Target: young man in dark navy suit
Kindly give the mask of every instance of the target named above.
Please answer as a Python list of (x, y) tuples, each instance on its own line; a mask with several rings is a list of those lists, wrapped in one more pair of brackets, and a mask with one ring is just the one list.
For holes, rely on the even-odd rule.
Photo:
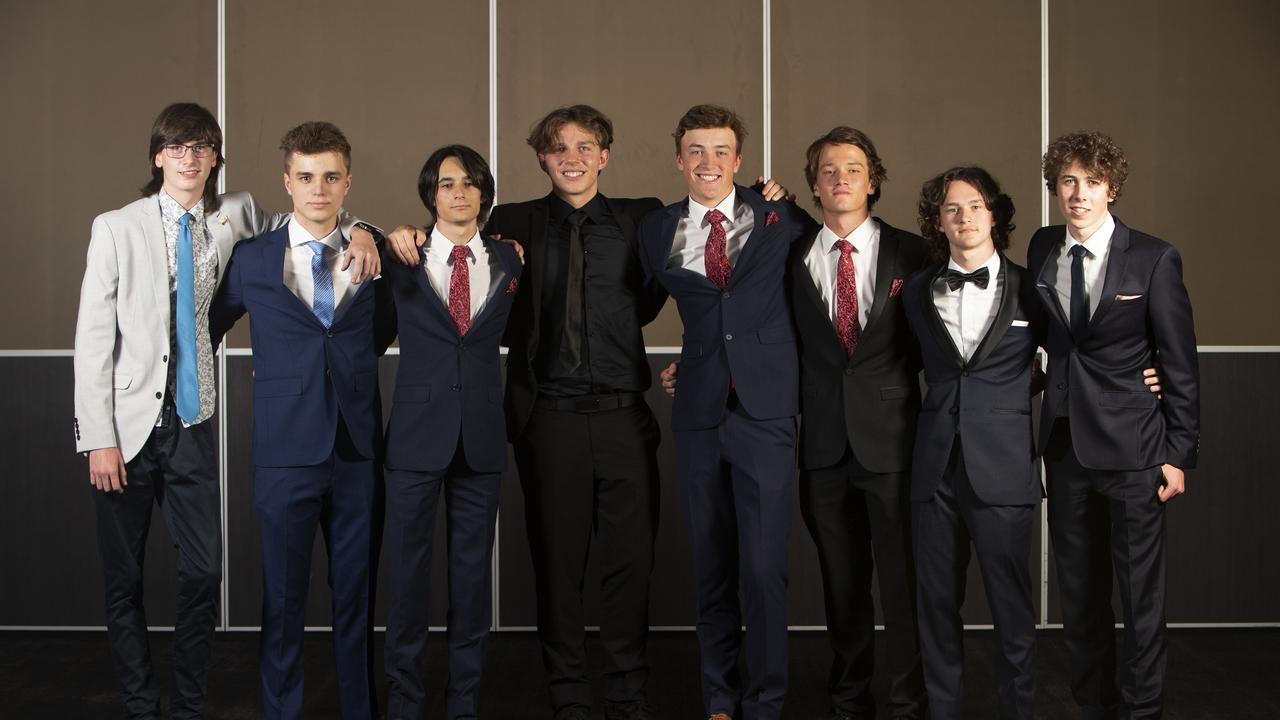
[(245, 312), (253, 318), (255, 506), (261, 522), (264, 594), (260, 659), (265, 717), (271, 720), (301, 718), (304, 695), (302, 649), (305, 609), (315, 531), (320, 526), (327, 541), (333, 604), (333, 635), (343, 718), (371, 718), (374, 712), (369, 671), (370, 564), (376, 502), (375, 460), (381, 448), (381, 419), (377, 359), (391, 341), (391, 327), (374, 323), (389, 302), (384, 282), (354, 284), (338, 270), (347, 246), (336, 217), (351, 184), (349, 143), (338, 128), (326, 122), (307, 122), (291, 130), (281, 142), (285, 155), (284, 185), (294, 201), (294, 216), (286, 226), (236, 246), (210, 313), (210, 327), (215, 344)]
[[(1128, 167), (1124, 152), (1106, 134), (1090, 132), (1065, 135), (1051, 143), (1044, 157), (1043, 176), (1066, 224), (1039, 229), (1030, 242), (1027, 264), (1048, 317), (1048, 371), (1039, 438), (1047, 472), (1049, 520), (1062, 597), (1064, 630), (1072, 669), (1072, 692), (1086, 718), (1156, 718), (1162, 715), (1166, 657), (1165, 616), (1166, 564), (1165, 503), (1185, 491), (1185, 470), (1195, 467), (1199, 446), (1199, 373), (1191, 303), (1183, 281), (1180, 255), (1171, 244), (1129, 227), (1109, 212), (1126, 182)], [(1112, 598), (1112, 571), (1117, 576), (1123, 614), (1125, 655), (1118, 683)], [(1164, 397), (1158, 400), (1142, 386), (1142, 369), (1158, 358)]]
[(492, 620), (490, 565), (501, 478), (507, 460), (499, 345), (520, 282), (521, 266), (515, 249), (482, 235), (479, 229), (494, 200), (494, 180), (484, 159), (470, 147), (451, 145), (434, 151), (419, 175), (419, 195), (435, 221), (415, 266), (388, 262), (383, 266), (394, 297), (401, 353), (387, 438), (387, 496), (386, 543), (389, 551), (390, 605), (385, 652), (389, 720), (416, 720), (424, 716), (426, 699), (422, 671), (425, 662), (430, 565), (437, 505), (442, 492), (446, 500), (449, 599), (446, 709), (449, 719), (476, 718), (485, 641)]

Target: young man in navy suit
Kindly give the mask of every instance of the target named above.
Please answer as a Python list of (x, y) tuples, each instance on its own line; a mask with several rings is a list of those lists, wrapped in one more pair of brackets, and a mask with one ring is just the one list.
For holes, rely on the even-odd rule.
[(387, 437), (387, 541), (390, 571), (390, 605), (385, 651), (389, 720), (416, 720), (424, 716), (426, 698), (422, 676), (428, 626), (427, 605), (437, 503), (443, 491), (446, 501), (449, 601), (446, 712), (449, 719), (476, 718), (485, 641), (492, 619), (490, 564), (502, 474), (507, 460), (499, 345), (520, 281), (521, 263), (513, 247), (482, 235), (479, 229), (494, 200), (494, 180), (484, 159), (470, 147), (451, 145), (436, 150), (425, 163), (418, 180), (419, 195), (435, 221), (415, 266), (386, 262), (385, 271), (395, 301), (401, 356)]
[(919, 223), (933, 263), (906, 280), (902, 298), (909, 324), (918, 339), (928, 390), (919, 413), (911, 469), (911, 525), (916, 562), (920, 637), (930, 716), (938, 720), (961, 719), (964, 715), (963, 623), (960, 616), (971, 542), (976, 550), (1002, 658), (996, 666), (1000, 719), (1033, 719), (1035, 616), (1029, 558), (1037, 507), (1042, 495), (1032, 438), (1031, 405), (1034, 359), (1044, 324), (1031, 276), (1004, 256), (1012, 230), (1013, 203), (987, 171), (978, 167), (955, 167), (924, 183), (919, 203)]
[[(1166, 564), (1165, 503), (1185, 491), (1185, 470), (1195, 466), (1199, 447), (1199, 373), (1192, 313), (1178, 251), (1168, 243), (1125, 225), (1109, 211), (1121, 193), (1129, 170), (1124, 152), (1106, 134), (1090, 132), (1065, 135), (1051, 143), (1044, 157), (1043, 176), (1066, 224), (1039, 229), (1030, 242), (1027, 263), (1048, 316), (1048, 371), (1039, 438), (1047, 472), (1049, 520), (1062, 598), (1064, 630), (1072, 669), (1072, 691), (1086, 718), (1156, 718), (1162, 715), (1166, 657), (1165, 616)], [(1117, 576), (1123, 613), (1125, 654), (1118, 685), (1112, 597), (1112, 571)], [(1142, 369), (1158, 357), (1164, 396), (1159, 400), (1142, 386)]]
[(323, 529), (329, 556), (335, 652), (343, 718), (370, 718), (373, 713), (368, 658), (370, 598), (369, 578), (375, 502), (375, 461), (381, 446), (381, 421), (377, 359), (391, 341), (392, 330), (387, 323), (375, 329), (376, 308), (390, 303), (382, 282), (353, 285), (337, 269), (346, 251), (346, 240), (337, 224), (338, 211), (351, 185), (350, 145), (339, 129), (326, 122), (307, 122), (289, 131), (282, 140), (285, 161), (284, 184), (294, 203), (294, 216), (287, 226), (237, 245), (227, 268), (225, 282), (209, 315), (214, 343), (246, 312), (253, 317), (255, 505), (261, 522), (264, 593), (260, 660), (265, 716), (272, 720), (301, 718), (303, 701), (302, 640), (313, 543), (317, 526)]
[[(795, 336), (783, 277), (790, 244), (803, 232), (802, 215), (790, 202), (767, 202), (756, 192), (732, 182), (740, 164), (744, 125), (734, 112), (712, 104), (691, 107), (675, 130), (676, 164), (685, 177), (689, 197), (643, 218), (639, 230), (641, 260), (647, 277), (657, 279), (676, 300), (684, 327), (679, 393), (675, 396), (672, 421), (677, 453), (677, 472), (684, 496), (697, 583), (697, 624), (705, 708), (710, 717), (723, 720), (739, 714), (749, 720), (780, 718), (787, 685), (787, 638), (786, 599), (792, 482), (794, 476), (798, 373)], [(740, 688), (738, 665), (741, 626), (746, 623), (747, 688)]]

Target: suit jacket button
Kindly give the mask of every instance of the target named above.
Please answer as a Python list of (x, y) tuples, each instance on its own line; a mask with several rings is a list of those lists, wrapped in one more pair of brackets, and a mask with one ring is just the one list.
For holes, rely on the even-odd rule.
[(157, 391), (155, 395), (156, 399), (161, 399), (162, 397), (162, 393)]
[(733, 335), (731, 334), (726, 334), (725, 336), (725, 340), (727, 341), (731, 341), (733, 339)]
[(970, 373), (966, 370), (961, 372), (962, 377), (968, 377)]
[(461, 385), (459, 384), (451, 384), (449, 388), (453, 391), (460, 391), (461, 389)]
[(853, 368), (847, 368), (843, 371), (845, 375), (851, 376), (855, 374), (855, 372)]
[(1065, 390), (1066, 388), (1066, 384), (1064, 383), (1058, 383), (1056, 387), (1060, 390)]
[(334, 334), (332, 330), (328, 330), (326, 333), (326, 337), (330, 338), (334, 337)]
[(727, 291), (726, 291), (722, 293), (722, 298), (725, 299), (729, 299), (731, 294)]
[(958, 407), (951, 407), (949, 411), (949, 413), (954, 415), (959, 413), (958, 412)]
[(165, 354), (162, 358), (162, 362), (166, 362), (167, 364), (168, 356), (166, 355)]

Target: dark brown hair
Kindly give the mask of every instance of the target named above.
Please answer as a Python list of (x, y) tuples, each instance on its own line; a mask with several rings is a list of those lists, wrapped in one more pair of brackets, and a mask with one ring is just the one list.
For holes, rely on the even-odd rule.
[(328, 152), (335, 152), (341, 155), (348, 173), (351, 167), (351, 145), (338, 127), (331, 123), (323, 121), (311, 121), (300, 124), (288, 131), (281, 140), (280, 148), (284, 153), (284, 169), (288, 172), (291, 155), (295, 152), (302, 155), (315, 155)]
[(940, 210), (950, 184), (956, 181), (965, 182), (978, 191), (986, 206), (993, 214), (992, 238), (996, 249), (1003, 251), (1009, 249), (1012, 232), (1017, 228), (1012, 222), (1015, 211), (1011, 198), (1002, 192), (998, 183), (988, 171), (978, 166), (962, 166), (952, 168), (925, 182), (922, 187), (918, 208), (918, 218), (921, 235), (925, 238), (929, 255), (935, 260), (943, 260), (949, 256), (948, 240), (945, 233), (939, 229)]
[(1078, 162), (1085, 170), (1108, 184), (1112, 200), (1119, 198), (1128, 173), (1128, 162), (1124, 151), (1106, 134), (1096, 131), (1071, 133), (1058, 138), (1050, 144), (1043, 158), (1043, 175), (1049, 192), (1056, 196), (1057, 182), (1063, 171), (1073, 163)]
[(144, 197), (158, 193), (164, 182), (163, 169), (155, 166), (154, 158), (167, 145), (206, 142), (214, 147), (214, 163), (205, 184), (203, 193), (204, 211), (210, 213), (218, 208), (218, 179), (225, 160), (222, 154), (223, 139), (221, 129), (213, 115), (206, 108), (194, 103), (174, 103), (163, 109), (153, 123), (149, 147), (148, 161), (152, 175), (151, 180), (140, 189)]
[(559, 107), (549, 113), (534, 125), (526, 141), (538, 154), (546, 154), (557, 151), (560, 145), (559, 132), (566, 125), (572, 123), (580, 126), (593, 135), (601, 150), (609, 150), (613, 141), (613, 125), (609, 118), (593, 107), (585, 104)]
[[(870, 181), (876, 190), (868, 197), (868, 208), (873, 207), (876, 201), (880, 198), (882, 185), (887, 179), (887, 172), (870, 138), (862, 131), (846, 126), (837, 126), (811, 143), (806, 152), (805, 176), (810, 192), (816, 183), (821, 153), (826, 146), (846, 144), (858, 147), (867, 157)], [(813, 201), (816, 207), (822, 207), (818, 195), (814, 192)]]
[(672, 133), (677, 155), (681, 150), (681, 140), (687, 131), (695, 129), (726, 128), (730, 129), (735, 133), (737, 155), (741, 155), (743, 143), (747, 134), (745, 125), (739, 115), (730, 109), (720, 106), (708, 104), (702, 104), (691, 107), (678, 122), (676, 130)]
[(456, 158), (463, 167), (469, 181), (481, 191), (482, 203), (478, 219), (480, 226), (485, 223), (495, 198), (495, 182), (487, 162), (477, 151), (465, 145), (455, 144), (442, 147), (433, 152), (426, 161), (420, 173), (418, 181), (418, 191), (421, 200), (434, 218), (436, 214), (435, 209), (436, 188), (439, 181), (439, 172), (444, 159), (451, 157)]

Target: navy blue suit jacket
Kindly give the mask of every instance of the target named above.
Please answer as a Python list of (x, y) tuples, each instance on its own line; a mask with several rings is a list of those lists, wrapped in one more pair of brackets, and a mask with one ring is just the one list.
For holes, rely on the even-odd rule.
[[(1199, 446), (1199, 379), (1197, 350), (1190, 301), (1182, 279), (1182, 264), (1177, 250), (1167, 242), (1127, 227), (1117, 217), (1099, 300), (1082, 338), (1073, 338), (1068, 317), (1054, 290), (1057, 250), (1062, 248), (1066, 232), (1063, 225), (1042, 228), (1031, 238), (1027, 263), (1048, 316), (1048, 369), (1040, 432), (1042, 452), (1061, 404), (1067, 403), (1073, 447), (1082, 466), (1096, 470), (1138, 470), (1168, 463), (1184, 469), (1195, 467)], [(1162, 401), (1143, 384), (1142, 369), (1157, 365), (1164, 394)]]
[(676, 300), (684, 329), (679, 375), (679, 391), (674, 398), (672, 430), (698, 430), (719, 426), (725, 413), (731, 379), (743, 409), (754, 419), (774, 419), (798, 414), (798, 368), (796, 339), (784, 277), (790, 244), (804, 232), (804, 214), (791, 202), (766, 202), (756, 191), (737, 185), (737, 199), (750, 205), (754, 214), (754, 227), (743, 247), (724, 292), (703, 275), (680, 267), (667, 267), (677, 225), (688, 204), (686, 199), (643, 217), (638, 232), (642, 263), (647, 279), (656, 278)]
[[(254, 376), (254, 463), (263, 467), (294, 467), (321, 464), (333, 451), (339, 415), (343, 419), (355, 449), (365, 458), (375, 459), (381, 440), (381, 409), (378, 378), (378, 357), (392, 340), (381, 309), (390, 305), (384, 282), (366, 282), (338, 308), (331, 328), (325, 328), (308, 307), (283, 282), (285, 252), (288, 247), (288, 224), (281, 228), (236, 245), (227, 267), (224, 281), (210, 308), (210, 328), (215, 345), (242, 315), (250, 313)], [(376, 327), (375, 315), (385, 323)]]
[(465, 336), (459, 336), (445, 303), (431, 286), (424, 269), (426, 247), (419, 250), (422, 263), (411, 268), (385, 258), (382, 270), (392, 290), (400, 344), (400, 361), (387, 436), (386, 462), (387, 468), (422, 472), (442, 470), (448, 466), (456, 454), (460, 438), (468, 467), (477, 472), (500, 472), (506, 468), (507, 456), (499, 346), (519, 283), (522, 268), (514, 248), (486, 237), (483, 243), (496, 258), (490, 290), (482, 309), (473, 319)]
[(1031, 399), (1033, 361), (1043, 327), (1043, 314), (1028, 272), (1002, 256), (998, 275), (1002, 288), (996, 317), (971, 358), (965, 362), (944, 325), (933, 300), (933, 282), (946, 263), (934, 263), (907, 279), (902, 294), (908, 321), (918, 340), (928, 388), (918, 418), (912, 461), (912, 501), (930, 501), (947, 466), (957, 434), (960, 440), (966, 472), (977, 498), (990, 505), (1028, 505), (1040, 501), (1042, 490), (1034, 458)]

